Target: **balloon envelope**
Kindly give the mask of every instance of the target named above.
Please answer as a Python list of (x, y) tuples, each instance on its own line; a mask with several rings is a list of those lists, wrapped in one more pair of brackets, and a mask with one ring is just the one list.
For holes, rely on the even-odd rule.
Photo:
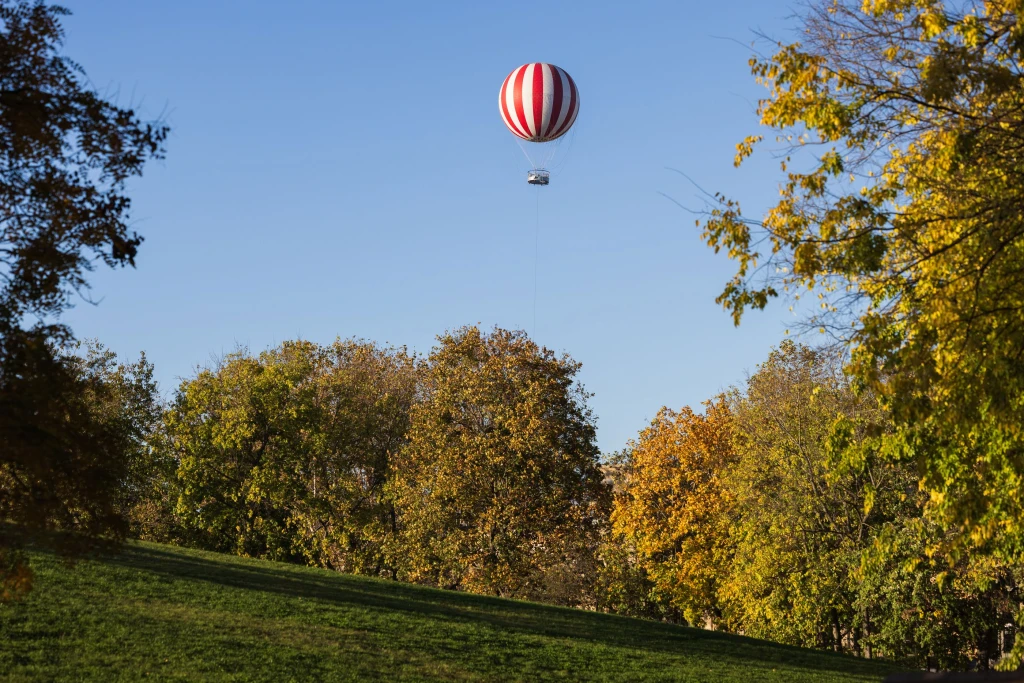
[(574, 81), (562, 68), (546, 63), (529, 63), (514, 69), (505, 80), (499, 93), (499, 110), (506, 125), (513, 134), (525, 140), (533, 142), (547, 142), (559, 138), (571, 128), (579, 111), (579, 95)]

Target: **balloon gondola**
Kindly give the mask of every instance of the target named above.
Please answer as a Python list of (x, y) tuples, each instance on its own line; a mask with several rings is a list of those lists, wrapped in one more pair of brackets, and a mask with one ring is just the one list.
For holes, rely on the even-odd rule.
[(550, 173), (544, 169), (533, 169), (528, 172), (527, 177), (527, 183), (534, 185), (548, 185), (550, 180)]

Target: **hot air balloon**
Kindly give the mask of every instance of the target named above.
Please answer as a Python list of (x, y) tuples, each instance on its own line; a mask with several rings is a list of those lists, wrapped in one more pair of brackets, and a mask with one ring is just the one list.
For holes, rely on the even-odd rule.
[[(519, 138), (530, 143), (548, 143), (559, 139), (571, 128), (578, 115), (580, 100), (576, 85), (568, 73), (555, 65), (544, 63), (529, 63), (516, 68), (507, 76), (499, 91), (499, 110), (507, 128)], [(524, 152), (535, 167), (528, 172), (527, 182), (534, 185), (548, 185), (551, 174), (541, 165), (537, 165), (525, 147)]]

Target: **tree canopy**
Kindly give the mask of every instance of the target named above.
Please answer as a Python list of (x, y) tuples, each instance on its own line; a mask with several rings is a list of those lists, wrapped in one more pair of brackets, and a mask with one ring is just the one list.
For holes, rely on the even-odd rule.
[[(71, 332), (58, 321), (72, 294), (88, 289), (87, 275), (97, 261), (110, 266), (133, 265), (142, 238), (129, 228), (130, 202), (125, 190), (128, 179), (141, 173), (146, 160), (162, 157), (168, 128), (161, 123), (145, 123), (132, 108), (119, 106), (94, 91), (81, 68), (62, 53), (64, 9), (39, 2), (5, 0), (0, 1), (0, 519), (14, 525), (0, 527), (0, 593), (19, 593), (28, 586), (30, 574), (19, 548), (27, 536), (42, 544), (60, 537), (62, 549), (71, 555), (102, 538), (110, 540), (123, 535), (126, 524), (119, 483), (130, 474), (132, 455), (138, 448), (136, 429), (102, 407), (115, 400), (104, 361), (84, 366), (60, 349), (72, 346)], [(72, 536), (46, 534), (53, 531), (74, 532)]]
[(724, 397), (706, 404), (706, 413), (702, 415), (685, 408), (678, 412), (664, 408), (628, 449), (624, 474), (625, 482), (611, 514), (613, 544), (623, 542), (636, 556), (636, 564), (650, 580), (653, 596), (677, 609), (691, 624), (721, 626), (723, 616), (718, 600), (721, 578), (720, 567), (729, 561), (728, 524), (723, 511), (729, 504), (730, 492), (723, 487), (721, 477), (735, 459), (730, 411)]
[(356, 573), (393, 573), (385, 554), (396, 526), (395, 511), (384, 495), (392, 460), (404, 445), (409, 427), (409, 410), (418, 390), (416, 360), (402, 349), (384, 348), (368, 343), (340, 340), (325, 348), (306, 341), (288, 342), (254, 357), (243, 351), (228, 355), (216, 367), (204, 370), (182, 384), (165, 421), (164, 447), (175, 462), (176, 515), (200, 546), (249, 556), (285, 560), (305, 560), (312, 564)]
[(400, 514), (404, 575), (415, 581), (505, 596), (536, 597), (563, 593), (562, 601), (577, 602), (588, 578), (608, 498), (599, 464), (593, 418), (586, 404), (587, 395), (576, 379), (579, 363), (539, 347), (522, 333), (496, 329), (488, 335), (469, 327), (442, 336), (428, 358), (422, 400), (413, 406), (408, 444), (393, 467), (392, 492)]
[[(1024, 556), (1024, 441), (1020, 432), (1024, 419), (1024, 227), (1021, 215), (1024, 127), (1024, 28), (1018, 1), (978, 0), (955, 5), (937, 0), (830, 0), (811, 4), (804, 18), (803, 42), (779, 46), (774, 55), (751, 60), (753, 72), (770, 92), (759, 104), (760, 121), (783, 143), (781, 198), (759, 221), (745, 217), (736, 201), (721, 196), (702, 225), (709, 246), (727, 251), (739, 268), (719, 298), (738, 323), (743, 313), (781, 295), (818, 296), (821, 308), (807, 322), (851, 344), (850, 373), (878, 395), (896, 426), (879, 441), (880, 454), (918, 463), (929, 515), (940, 528), (952, 527), (957, 533), (939, 535), (932, 550), (949, 555), (983, 553), (1017, 564)], [(738, 146), (737, 165), (753, 153), (763, 136), (752, 136)]]

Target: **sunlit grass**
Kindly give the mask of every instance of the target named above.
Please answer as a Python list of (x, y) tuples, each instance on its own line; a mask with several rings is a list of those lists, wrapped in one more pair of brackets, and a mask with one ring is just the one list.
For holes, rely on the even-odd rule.
[(38, 574), (36, 588), (24, 603), (0, 607), (0, 681), (132, 681), (142, 679), (193, 681), (495, 680), (752, 681), (878, 681), (890, 668), (883, 664), (704, 631), (615, 616), (429, 589), (405, 584), (151, 544), (131, 544), (118, 556), (67, 568), (53, 557), (38, 554), (34, 559)]

